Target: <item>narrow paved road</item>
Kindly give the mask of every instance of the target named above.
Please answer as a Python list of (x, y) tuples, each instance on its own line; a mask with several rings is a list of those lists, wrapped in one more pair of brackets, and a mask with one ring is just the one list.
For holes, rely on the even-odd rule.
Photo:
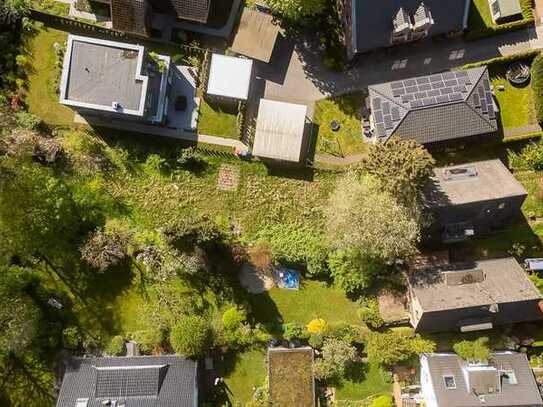
[(346, 72), (340, 73), (332, 71), (324, 67), (321, 56), (312, 43), (303, 38), (293, 39), (281, 38), (276, 46), (271, 64), (258, 64), (258, 76), (266, 82), (263, 97), (307, 104), (311, 106), (316, 100), (333, 95), (337, 95), (362, 89), (371, 84), (447, 70), (469, 63), (543, 47), (543, 30), (539, 29), (526, 29), (475, 41), (466, 41), (462, 39), (430, 39), (425, 41), (378, 51), (361, 57), (354, 67)]

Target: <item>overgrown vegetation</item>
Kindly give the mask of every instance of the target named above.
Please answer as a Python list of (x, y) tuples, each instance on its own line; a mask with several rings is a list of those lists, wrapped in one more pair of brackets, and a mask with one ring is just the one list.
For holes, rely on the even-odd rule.
[(534, 99), (536, 115), (538, 122), (543, 122), (543, 55), (539, 55), (534, 58), (532, 65), (531, 71), (532, 83), (532, 87), (534, 95)]

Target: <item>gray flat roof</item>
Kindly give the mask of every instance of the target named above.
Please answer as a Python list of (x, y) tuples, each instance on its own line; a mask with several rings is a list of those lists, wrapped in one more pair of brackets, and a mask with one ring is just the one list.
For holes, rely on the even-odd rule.
[[(427, 363), (437, 403), (442, 407), (468, 407), (485, 406), (492, 407), (541, 406), (543, 402), (533, 373), (525, 354), (513, 352), (497, 352), (492, 354), (489, 367), (493, 367), (498, 371), (513, 371), (516, 378), (517, 384), (510, 384), (505, 380), (500, 380), (500, 391), (493, 394), (485, 394), (483, 401), (472, 391), (467, 380), (466, 369), (469, 365), (457, 355), (452, 353), (432, 354), (421, 354), (421, 363)], [(454, 389), (445, 387), (444, 376), (453, 376), (456, 385)]]
[(74, 38), (72, 46), (66, 93), (66, 99), (101, 106), (112, 106), (112, 102), (118, 102), (124, 109), (139, 110), (142, 96), (145, 91), (143, 81), (138, 77), (140, 73), (138, 64), (140, 51), (132, 48), (124, 48), (120, 46), (115, 46), (98, 43), (91, 43)]
[[(522, 185), (511, 173), (500, 160), (496, 159), (445, 167), (435, 168), (431, 184), (426, 188), (427, 207), (440, 207), (507, 198), (515, 196), (526, 196), (527, 192)], [(463, 176), (461, 171), (468, 171), (468, 175)]]
[(497, 0), (499, 6), (500, 12), (500, 16), (501, 18), (514, 16), (517, 15), (521, 14), (522, 12), (521, 6), (519, 0)]
[[(408, 274), (408, 282), (420, 304), (424, 312), (439, 311), (487, 305), (532, 300), (541, 298), (540, 294), (517, 261), (513, 258), (503, 258), (451, 265), (439, 268), (433, 268), (413, 271)], [(471, 272), (477, 273), (476, 282), (455, 284), (447, 284), (448, 274), (464, 275)], [(482, 275), (482, 281), (478, 278)]]

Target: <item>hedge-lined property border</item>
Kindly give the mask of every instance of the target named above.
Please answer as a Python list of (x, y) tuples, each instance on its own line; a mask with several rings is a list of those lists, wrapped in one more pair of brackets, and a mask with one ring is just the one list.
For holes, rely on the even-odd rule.
[(498, 64), (506, 64), (514, 62), (521, 60), (529, 60), (533, 59), (540, 54), (540, 50), (532, 50), (510, 55), (499, 57), (473, 63), (465, 64), (458, 69), (468, 69), (482, 66), (486, 66)]
[(531, 68), (531, 85), (533, 92), (534, 98), (534, 102), (536, 117), (539, 123), (543, 123), (543, 55), (540, 54), (533, 60)]
[(469, 41), (475, 40), (502, 34), (508, 32), (524, 29), (534, 25), (535, 21), (533, 9), (532, 0), (520, 0), (522, 11), (523, 19), (502, 24), (492, 26), (482, 29), (474, 31), (468, 31), (465, 35), (465, 39)]

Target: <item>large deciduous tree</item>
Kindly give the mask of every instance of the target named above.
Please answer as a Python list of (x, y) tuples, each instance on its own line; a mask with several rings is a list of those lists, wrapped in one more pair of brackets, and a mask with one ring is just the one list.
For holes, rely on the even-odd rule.
[(406, 208), (402, 205), (388, 192), (384, 190), (381, 183), (374, 177), (350, 172), (340, 180), (331, 196), (326, 210), (327, 226), (327, 234), (334, 249), (357, 251), (369, 258), (378, 259), (387, 261), (406, 257), (416, 253), (416, 245), (420, 237), (419, 225)]
[(366, 170), (380, 180), (384, 188), (388, 191), (402, 204), (415, 213), (420, 212), (420, 205), (423, 200), (423, 189), (432, 175), (435, 161), (430, 153), (420, 144), (412, 140), (401, 140), (393, 138), (385, 144), (377, 143), (371, 147), (364, 166)]

